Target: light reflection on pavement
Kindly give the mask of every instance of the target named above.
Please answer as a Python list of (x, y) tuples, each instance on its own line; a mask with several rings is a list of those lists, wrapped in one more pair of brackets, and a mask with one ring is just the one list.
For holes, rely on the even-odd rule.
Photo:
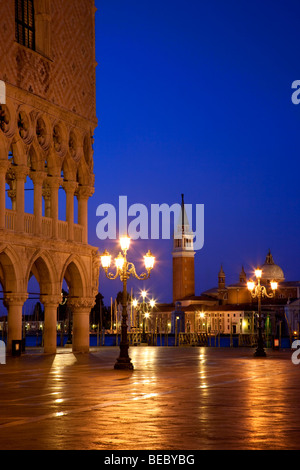
[(60, 349), (55, 356), (47, 356), (32, 351), (19, 358), (7, 358), (7, 365), (0, 365), (1, 395), (0, 434), (1, 449), (45, 449), (165, 450), (238, 449), (298, 449), (300, 441), (300, 410), (298, 404), (298, 396), (300, 388), (300, 367), (291, 363), (291, 351), (269, 351), (267, 358), (254, 358), (252, 349), (207, 348), (131, 347), (130, 354), (134, 367), (134, 371), (115, 371), (113, 366), (118, 355), (118, 348), (97, 348), (88, 354), (75, 355), (69, 350)]

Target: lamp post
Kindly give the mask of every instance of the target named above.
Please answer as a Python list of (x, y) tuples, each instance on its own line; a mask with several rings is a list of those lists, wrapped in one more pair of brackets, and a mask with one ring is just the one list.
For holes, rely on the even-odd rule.
[(147, 296), (147, 293), (144, 289), (141, 293), (142, 299), (142, 303), (139, 303), (137, 299), (134, 299), (132, 303), (134, 307), (139, 313), (142, 312), (143, 318), (142, 343), (146, 342), (146, 330), (145, 325), (146, 327), (146, 322), (150, 316), (150, 312), (149, 310), (154, 308), (155, 304), (155, 300), (151, 299), (148, 304), (145, 300)]
[[(202, 333), (204, 328), (202, 328), (206, 326), (206, 332), (207, 330), (207, 321), (205, 321), (205, 314), (202, 310), (199, 314), (199, 316), (198, 331), (199, 331), (199, 328), (201, 332)], [(200, 324), (200, 328), (199, 327), (199, 323)]]
[(250, 291), (252, 297), (258, 299), (258, 333), (257, 348), (254, 355), (257, 357), (265, 357), (266, 355), (264, 348), (264, 345), (262, 333), (262, 322), (261, 307), (261, 303), (262, 297), (266, 297), (270, 298), (274, 297), (276, 289), (277, 289), (278, 285), (276, 281), (272, 281), (271, 284), (272, 292), (268, 293), (266, 287), (261, 285), (262, 270), (258, 267), (255, 271), (255, 275), (257, 279), (257, 285), (254, 281), (250, 280), (247, 283), (248, 290)]
[(130, 237), (120, 237), (121, 252), (115, 260), (116, 268), (116, 273), (107, 272), (111, 264), (111, 255), (106, 250), (101, 256), (101, 264), (108, 279), (114, 280), (119, 277), (123, 285), (122, 308), (121, 338), (120, 347), (120, 354), (114, 367), (116, 369), (133, 369), (133, 365), (129, 356), (128, 353), (129, 346), (127, 334), (127, 281), (131, 276), (140, 280), (145, 280), (150, 277), (150, 273), (154, 265), (155, 258), (150, 251), (144, 256), (145, 267), (147, 272), (138, 275), (133, 263), (127, 261), (127, 254), (130, 244)]
[[(71, 319), (71, 312), (69, 308), (68, 311), (68, 338), (66, 344), (67, 346), (72, 345), (72, 338)], [(68, 298), (68, 294), (64, 294), (64, 292), (61, 292), (61, 301), (58, 306), (62, 306), (66, 305)], [(63, 334), (64, 332), (64, 327), (63, 329)], [(63, 324), (64, 326), (64, 322), (63, 320)]]

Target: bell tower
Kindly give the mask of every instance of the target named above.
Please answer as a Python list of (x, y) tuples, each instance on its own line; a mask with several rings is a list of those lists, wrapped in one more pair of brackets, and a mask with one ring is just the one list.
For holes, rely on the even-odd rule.
[(177, 224), (177, 228), (174, 234), (173, 250), (172, 254), (173, 260), (173, 302), (195, 294), (194, 262), (195, 252), (193, 248), (193, 233), (191, 231), (184, 204), (184, 195), (182, 194), (181, 214)]

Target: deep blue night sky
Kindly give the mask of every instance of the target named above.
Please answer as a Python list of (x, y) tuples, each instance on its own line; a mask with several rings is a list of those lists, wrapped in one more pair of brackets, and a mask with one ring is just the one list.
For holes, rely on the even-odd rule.
[[(299, 151), (300, 106), (292, 104), (292, 82), (300, 78), (299, 43), (299, 27), (300, 5), (297, 0), (281, 1), (166, 0), (96, 0), (97, 116), (100, 123), (95, 133), (94, 157), (95, 161), (96, 190), (89, 206), (89, 242), (102, 251), (113, 244), (96, 238), (96, 207), (104, 202), (118, 206), (118, 196), (127, 195), (129, 204), (180, 203), (183, 192), (187, 203), (205, 205), (205, 241), (203, 249), (198, 251), (195, 258), (196, 274), (196, 295), (216, 285), (218, 273), (222, 262), (228, 284), (236, 282), (242, 265), (248, 274), (258, 263), (263, 263), (269, 247), (276, 262), (283, 268), (287, 280), (300, 280)], [(135, 241), (128, 257), (142, 269), (139, 259), (150, 246), (157, 258), (157, 265), (146, 285), (159, 302), (172, 301), (172, 242), (165, 240), (153, 242)], [(102, 272), (100, 278), (100, 288), (106, 305), (121, 287), (120, 283), (107, 281)]]

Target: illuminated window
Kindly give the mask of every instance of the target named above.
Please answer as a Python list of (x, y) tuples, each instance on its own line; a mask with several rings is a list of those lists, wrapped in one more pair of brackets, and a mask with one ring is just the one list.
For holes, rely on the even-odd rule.
[(31, 49), (35, 50), (35, 36), (34, 13), (34, 7), (33, 0), (15, 0), (15, 13), (16, 35), (16, 41), (20, 44)]

